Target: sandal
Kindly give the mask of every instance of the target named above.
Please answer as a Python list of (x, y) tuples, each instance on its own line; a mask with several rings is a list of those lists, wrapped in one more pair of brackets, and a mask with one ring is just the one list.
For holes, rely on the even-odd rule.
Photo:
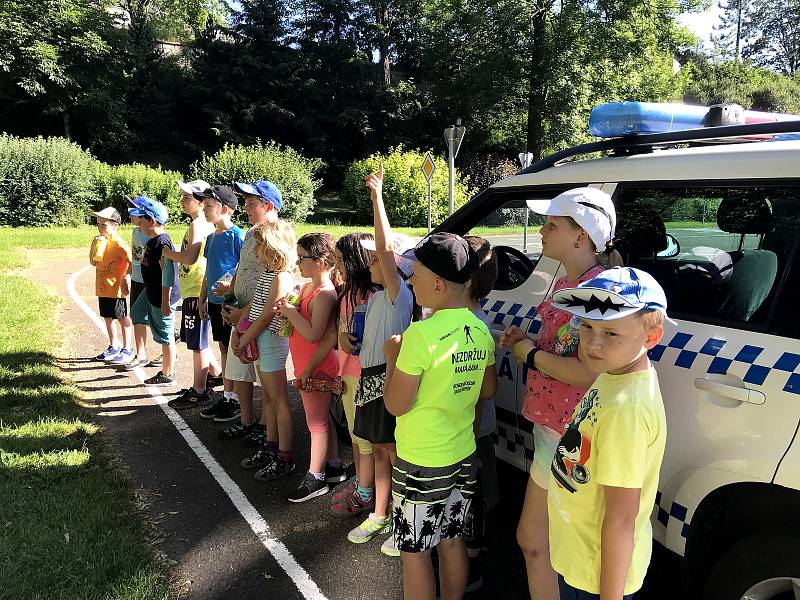
[(251, 432), (255, 424), (246, 425), (240, 422), (235, 424), (234, 424), (217, 431), (218, 439), (225, 440), (237, 439), (247, 435)]
[(248, 433), (242, 438), (242, 447), (251, 448), (258, 448), (264, 446), (266, 442), (266, 435), (267, 437), (266, 427), (260, 423), (255, 423)]
[(262, 469), (266, 467), (277, 460), (277, 451), (263, 447), (252, 456), (241, 461), (241, 467), (248, 470)]

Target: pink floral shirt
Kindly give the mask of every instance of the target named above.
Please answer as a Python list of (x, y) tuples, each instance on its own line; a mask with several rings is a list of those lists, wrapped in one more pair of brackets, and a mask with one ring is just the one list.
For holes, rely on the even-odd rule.
[[(557, 432), (562, 433), (576, 406), (586, 392), (585, 388), (569, 385), (548, 376), (538, 371), (528, 369), (526, 391), (523, 402), (523, 416), (531, 422), (548, 427)], [(576, 356), (578, 344), (577, 328), (570, 326), (571, 314), (553, 306), (552, 292), (537, 308), (542, 324), (537, 346), (544, 351), (563, 356)], [(584, 273), (577, 281), (570, 282), (564, 275), (555, 282), (553, 293), (564, 288), (575, 287), (579, 284), (591, 279), (604, 270), (600, 265)]]

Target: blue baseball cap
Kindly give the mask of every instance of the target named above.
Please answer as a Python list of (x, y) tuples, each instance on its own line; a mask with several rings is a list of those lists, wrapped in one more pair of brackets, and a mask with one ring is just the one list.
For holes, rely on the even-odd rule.
[(661, 285), (647, 272), (629, 267), (614, 267), (603, 272), (575, 288), (567, 288), (557, 291), (553, 296), (553, 302), (556, 307), (583, 318), (598, 320), (614, 320), (642, 310), (659, 310), (666, 318), (667, 300)]
[(234, 188), (241, 193), (249, 195), (259, 196), (265, 200), (271, 202), (276, 210), (280, 210), (282, 206), (282, 194), (275, 184), (266, 180), (255, 180), (252, 184), (240, 183), (238, 182), (234, 184)]
[(166, 224), (168, 219), (168, 212), (165, 206), (160, 202), (153, 200), (146, 196), (141, 195), (129, 201), (133, 206), (128, 209), (129, 215), (139, 217), (151, 217), (162, 225)]

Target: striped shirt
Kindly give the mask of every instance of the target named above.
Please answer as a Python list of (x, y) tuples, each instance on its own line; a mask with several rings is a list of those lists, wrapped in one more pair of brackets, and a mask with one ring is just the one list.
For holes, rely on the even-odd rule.
[[(276, 276), (276, 272), (264, 269), (261, 273), (256, 284), (255, 290), (248, 317), (249, 321), (254, 322), (262, 315), (263, 308), (270, 296), (272, 285)], [(281, 317), (275, 316), (266, 329), (277, 335), (281, 322)]]

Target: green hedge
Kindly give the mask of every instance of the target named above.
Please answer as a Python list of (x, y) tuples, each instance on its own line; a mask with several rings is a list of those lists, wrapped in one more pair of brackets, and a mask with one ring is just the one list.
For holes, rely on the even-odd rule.
[(97, 162), (95, 168), (94, 175), (96, 194), (98, 198), (94, 209), (102, 208), (106, 206), (114, 206), (126, 219), (127, 211), (127, 203), (124, 196), (145, 195), (164, 204), (168, 209), (171, 223), (185, 218), (182, 214), (180, 200), (180, 191), (175, 180), (182, 180), (183, 176), (178, 172), (149, 167), (141, 164), (136, 164), (113, 166)]
[(84, 223), (90, 207), (96, 203), (97, 197), (93, 182), (95, 159), (76, 144), (61, 138), (20, 138), (3, 134), (0, 138), (0, 226), (31, 226), (42, 227), (54, 225), (71, 226)]
[(226, 144), (224, 148), (211, 156), (205, 155), (191, 166), (192, 179), (202, 179), (213, 184), (231, 185), (235, 182), (250, 182), (260, 179), (272, 181), (281, 191), (283, 198), (283, 207), (280, 215), (287, 220), (302, 221), (312, 212), (315, 203), (314, 194), (322, 182), (315, 177), (324, 164), (320, 160), (306, 158), (293, 149), (270, 142), (266, 144), (259, 143), (249, 146)]
[[(357, 219), (364, 224), (372, 222), (372, 206), (365, 180), (370, 171), (377, 171), (380, 163), (384, 164), (384, 200), (389, 221), (393, 226), (412, 227), (426, 226), (428, 212), (427, 183), (420, 170), (425, 154), (398, 146), (385, 154), (374, 154), (364, 159), (355, 161), (348, 168), (342, 190), (342, 199), (356, 211)], [(432, 180), (432, 222), (434, 226), (442, 221), (447, 216), (448, 202), (448, 170), (446, 161), (438, 156), (434, 159), (436, 166)], [(454, 192), (455, 209), (464, 204), (474, 193), (456, 169)]]

